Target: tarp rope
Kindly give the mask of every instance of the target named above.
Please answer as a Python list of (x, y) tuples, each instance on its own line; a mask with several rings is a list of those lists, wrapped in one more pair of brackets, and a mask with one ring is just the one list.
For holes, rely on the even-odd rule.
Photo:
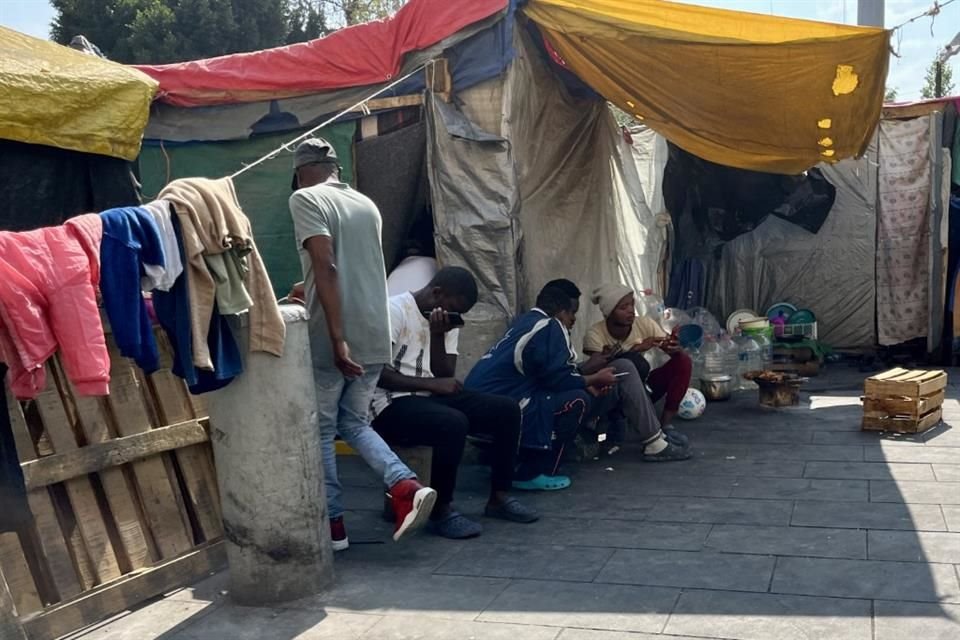
[(259, 165), (278, 156), (285, 151), (294, 152), (294, 145), (310, 137), (315, 133), (335, 122), (347, 114), (359, 109), (368, 114), (370, 110), (366, 108), (367, 103), (371, 100), (390, 90), (429, 66), (435, 64), (436, 60), (429, 60), (406, 74), (374, 92), (353, 105), (347, 108), (293, 139), (284, 143), (255, 161), (244, 166), (228, 177), (232, 180)]

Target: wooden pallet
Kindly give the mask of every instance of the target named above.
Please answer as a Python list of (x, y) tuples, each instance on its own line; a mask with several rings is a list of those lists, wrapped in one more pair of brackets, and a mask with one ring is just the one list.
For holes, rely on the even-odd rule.
[(945, 398), (947, 375), (942, 371), (907, 370), (898, 368), (866, 379), (863, 401), (864, 411), (862, 430), (904, 433), (921, 433), (939, 424), (942, 418), (942, 405)]
[[(33, 401), (20, 403), (7, 396), (11, 423), (27, 491), (26, 501), (29, 511), (20, 530), (0, 536), (0, 586), (6, 587), (20, 626), (30, 640), (55, 638), (125, 609), (142, 600), (197, 579), (224, 565), (219, 498), (204, 408), (170, 371), (170, 346), (164, 334), (157, 332), (162, 369), (146, 377), (133, 362), (120, 356), (109, 333), (107, 337), (111, 361), (110, 395), (102, 399), (77, 395), (56, 356), (47, 364), (47, 388)], [(6, 623), (0, 610), (0, 628)]]

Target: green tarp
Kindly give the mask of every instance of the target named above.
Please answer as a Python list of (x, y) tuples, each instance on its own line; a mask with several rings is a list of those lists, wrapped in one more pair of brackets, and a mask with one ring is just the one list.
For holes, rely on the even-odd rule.
[[(252, 222), (255, 239), (278, 297), (286, 295), (293, 283), (302, 279), (302, 275), (288, 205), (292, 172), (292, 153), (285, 152), (239, 176), (234, 183), (241, 206)], [(145, 202), (153, 198), (169, 180), (187, 177), (219, 178), (231, 174), (296, 136), (298, 132), (287, 131), (281, 134), (259, 136), (247, 140), (188, 144), (171, 147), (144, 146), (139, 160)], [(327, 127), (316, 134), (334, 144), (341, 162), (344, 180), (353, 184), (353, 143), (355, 132), (355, 121)]]

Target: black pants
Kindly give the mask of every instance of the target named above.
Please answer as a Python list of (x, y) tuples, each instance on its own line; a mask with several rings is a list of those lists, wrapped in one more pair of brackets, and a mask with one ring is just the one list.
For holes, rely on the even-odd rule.
[(433, 446), (433, 458), (431, 472), (431, 484), (438, 494), (437, 507), (444, 507), (452, 502), (457, 473), (468, 434), (481, 434), (493, 438), (491, 487), (492, 491), (507, 491), (511, 486), (520, 433), (521, 415), (518, 403), (507, 397), (464, 391), (454, 396), (405, 396), (394, 400), (373, 422), (374, 429), (392, 446)]
[[(519, 480), (530, 480), (542, 474), (550, 476), (557, 474), (565, 449), (572, 444), (579, 430), (596, 417), (597, 406), (596, 399), (584, 389), (570, 390), (572, 391), (550, 393), (546, 401), (550, 402), (553, 415), (552, 448), (546, 449), (520, 448), (520, 463), (515, 477)], [(614, 407), (604, 405), (608, 411)]]

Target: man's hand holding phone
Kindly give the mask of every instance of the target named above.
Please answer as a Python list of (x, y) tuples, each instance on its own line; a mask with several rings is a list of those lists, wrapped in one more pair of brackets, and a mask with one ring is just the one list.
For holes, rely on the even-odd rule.
[(452, 330), (464, 326), (464, 321), (461, 314), (452, 312), (447, 312), (438, 307), (432, 310), (428, 317), (431, 333), (436, 334), (445, 334)]

